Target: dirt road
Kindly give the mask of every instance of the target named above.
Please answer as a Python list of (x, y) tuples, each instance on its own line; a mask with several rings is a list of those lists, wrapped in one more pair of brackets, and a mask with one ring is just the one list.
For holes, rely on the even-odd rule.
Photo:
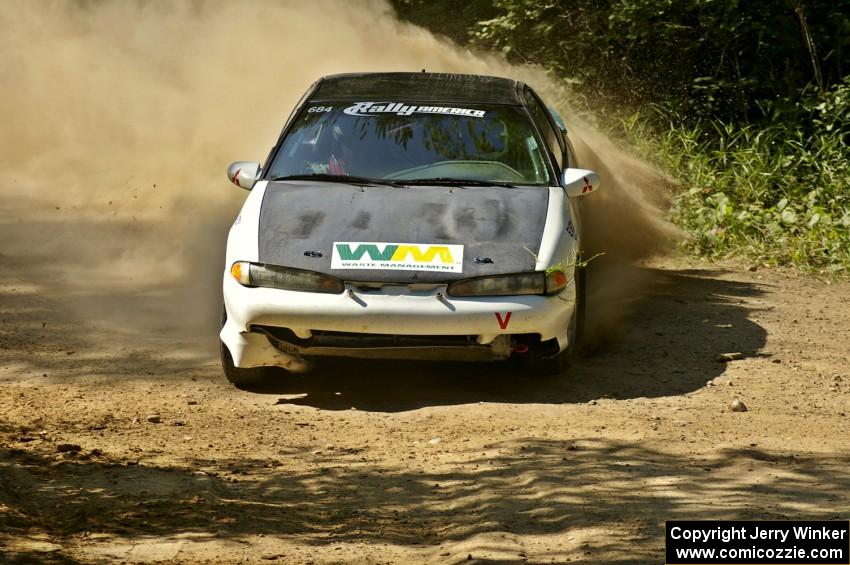
[[(532, 381), (490, 366), (339, 362), (322, 367), (316, 375), (284, 377), (274, 389), (240, 392), (226, 383), (215, 360), (213, 330), (175, 338), (175, 327), (192, 325), (165, 312), (164, 290), (154, 285), (91, 293), (58, 254), (51, 263), (34, 261), (14, 237), (27, 238), (32, 249), (71, 235), (76, 226), (34, 225), (5, 217), (0, 328), (0, 556), (24, 562), (260, 562), (311, 563), (528, 562), (647, 563), (661, 560), (665, 519), (756, 518), (847, 518), (850, 505), (850, 286), (786, 273), (668, 259), (629, 269), (624, 284), (642, 284), (643, 291), (606, 307), (630, 312), (600, 351), (576, 365), (566, 378)], [(731, 412), (732, 400), (741, 399), (750, 410)], [(740, 353), (740, 359), (718, 362), (721, 353)], [(108, 257), (109, 231), (100, 234)], [(155, 321), (140, 329), (133, 319)]]
[[(395, 18), (387, 2), (53, 2), (0, 3), (0, 61), (5, 87), (0, 103), (0, 418), (0, 562), (71, 563), (154, 562), (408, 563), (509, 562), (658, 563), (661, 558), (664, 520), (680, 518), (850, 518), (850, 286), (784, 273), (666, 259), (631, 267), (608, 265), (618, 253), (641, 258), (674, 230), (664, 222), (666, 178), (567, 112), (581, 160), (606, 179), (586, 222), (606, 257), (593, 264), (590, 312), (602, 347), (560, 379), (528, 380), (497, 367), (336, 362), (309, 376), (284, 377), (274, 389), (241, 392), (228, 385), (218, 368), (216, 330), (225, 228), (233, 221), (245, 193), (227, 184), (222, 173), (232, 159), (263, 159), (298, 96), (318, 77), (336, 72), (434, 70), (520, 77), (551, 99), (562, 89), (538, 68), (514, 68), (498, 57), (477, 56)], [(732, 400), (741, 399), (750, 411), (731, 412)], [(727, 363), (716, 360), (721, 353), (741, 354)]]

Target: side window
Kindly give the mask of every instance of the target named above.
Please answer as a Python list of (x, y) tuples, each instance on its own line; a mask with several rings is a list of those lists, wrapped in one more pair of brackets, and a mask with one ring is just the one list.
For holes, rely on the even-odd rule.
[(548, 110), (544, 107), (530, 89), (526, 89), (525, 97), (532, 117), (541, 133), (551, 154), (553, 155), (559, 169), (563, 169), (564, 165), (563, 156), (564, 152), (558, 134), (550, 122)]

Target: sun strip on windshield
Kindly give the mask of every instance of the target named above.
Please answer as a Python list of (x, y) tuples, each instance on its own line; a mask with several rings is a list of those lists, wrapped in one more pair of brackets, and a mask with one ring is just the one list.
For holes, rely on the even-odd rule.
[(409, 105), (399, 102), (358, 102), (342, 110), (346, 114), (356, 116), (377, 116), (381, 114), (393, 114), (401, 116), (408, 116), (414, 114), (432, 114), (455, 115), (478, 118), (483, 118), (486, 112), (483, 110), (479, 110), (467, 108), (439, 106), (425, 106)]

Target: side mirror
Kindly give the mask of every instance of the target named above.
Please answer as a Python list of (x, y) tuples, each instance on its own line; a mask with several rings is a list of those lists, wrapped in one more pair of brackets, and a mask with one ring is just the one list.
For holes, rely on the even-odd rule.
[(261, 166), (259, 162), (236, 161), (229, 165), (227, 172), (227, 176), (230, 181), (243, 189), (250, 190), (254, 185), (261, 174)]
[(564, 170), (562, 177), (562, 186), (569, 197), (581, 196), (599, 189), (600, 179), (594, 171), (582, 169), (568, 168)]

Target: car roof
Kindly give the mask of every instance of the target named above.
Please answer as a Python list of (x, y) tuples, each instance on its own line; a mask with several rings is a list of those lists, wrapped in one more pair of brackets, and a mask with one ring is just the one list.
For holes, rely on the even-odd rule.
[(490, 76), (466, 74), (393, 72), (394, 73), (363, 73), (330, 75), (319, 80), (309, 101), (387, 101), (395, 99), (399, 101), (453, 103), (490, 103), (518, 105), (523, 103), (520, 93), (524, 84), (511, 79)]

